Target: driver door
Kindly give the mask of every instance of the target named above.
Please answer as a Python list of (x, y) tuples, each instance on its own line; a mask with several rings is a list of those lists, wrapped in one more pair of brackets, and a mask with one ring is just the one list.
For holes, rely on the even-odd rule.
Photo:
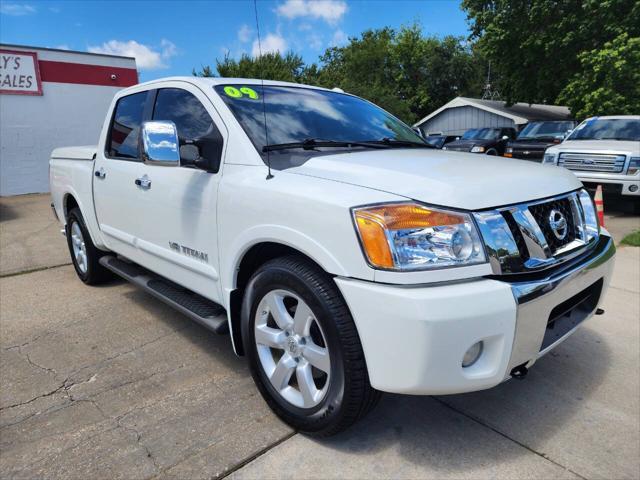
[[(143, 265), (153, 271), (169, 278), (179, 284), (219, 303), (223, 300), (218, 281), (219, 275), (217, 217), (217, 201), (223, 152), (227, 133), (223, 123), (207, 97), (196, 87), (180, 82), (171, 82), (164, 88), (153, 91), (153, 105), (151, 121), (172, 121), (177, 127), (182, 165), (169, 168), (161, 162), (150, 162), (142, 164), (141, 177), (149, 181), (139, 188), (138, 200), (144, 214), (136, 219), (136, 233)], [(205, 158), (212, 167), (208, 171), (185, 164), (193, 162), (194, 151), (196, 157)]]

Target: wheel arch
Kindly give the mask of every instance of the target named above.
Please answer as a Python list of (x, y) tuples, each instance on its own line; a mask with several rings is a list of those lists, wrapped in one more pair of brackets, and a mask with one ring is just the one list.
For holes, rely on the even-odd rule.
[(74, 208), (80, 208), (79, 204), (75, 197), (72, 193), (66, 193), (63, 198), (63, 210), (65, 225), (68, 218), (69, 212)]
[(79, 208), (92, 241), (97, 248), (104, 251), (108, 250), (103, 241), (102, 237), (93, 208), (92, 199), (87, 200), (88, 205), (85, 205), (82, 200), (82, 196), (72, 190), (65, 192), (62, 196), (62, 204), (61, 202), (63, 217), (62, 219), (66, 230), (69, 213), (75, 208)]
[(243, 346), (241, 328), (241, 316), (242, 302), (246, 286), (253, 273), (267, 262), (273, 259), (289, 255), (295, 255), (315, 265), (324, 271), (330, 274), (319, 262), (301, 250), (282, 242), (269, 240), (259, 242), (247, 247), (239, 258), (234, 270), (235, 274), (233, 288), (230, 292), (228, 301), (229, 309), (229, 320), (231, 324), (232, 339), (235, 351), (239, 355), (243, 356), (245, 352)]

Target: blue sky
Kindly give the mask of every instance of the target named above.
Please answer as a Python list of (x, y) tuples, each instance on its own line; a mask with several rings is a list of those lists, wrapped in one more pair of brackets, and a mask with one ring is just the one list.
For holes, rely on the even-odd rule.
[[(217, 1), (58, 1), (23, 1), (0, 0), (0, 42), (135, 56), (142, 81), (170, 75), (189, 75), (193, 69), (208, 64), (215, 67), (215, 59), (223, 57), (226, 51), (233, 57), (256, 52), (256, 25), (252, 0)], [(366, 29), (386, 26), (397, 27), (419, 20), (426, 34), (441, 36), (450, 34), (467, 36), (468, 31), (464, 13), (460, 9), (458, 1), (423, 0), (404, 1), (326, 0), (257, 0), (263, 50), (290, 50), (302, 55), (306, 62), (315, 62), (328, 46), (344, 44), (349, 36), (355, 36)]]

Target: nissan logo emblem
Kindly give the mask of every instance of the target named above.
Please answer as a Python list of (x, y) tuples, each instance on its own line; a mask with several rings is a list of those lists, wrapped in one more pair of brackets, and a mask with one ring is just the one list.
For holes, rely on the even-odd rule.
[(566, 238), (568, 231), (568, 226), (567, 221), (565, 217), (562, 213), (557, 210), (552, 209), (549, 214), (548, 221), (550, 229), (558, 240), (563, 240)]

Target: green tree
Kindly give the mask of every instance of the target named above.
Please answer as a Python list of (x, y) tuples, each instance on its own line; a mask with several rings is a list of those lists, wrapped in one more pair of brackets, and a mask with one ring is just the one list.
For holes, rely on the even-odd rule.
[(627, 34), (623, 33), (610, 42), (605, 43), (603, 48), (583, 52), (578, 55), (581, 66), (580, 73), (576, 73), (560, 94), (558, 100), (570, 107), (576, 118), (581, 119), (594, 115), (633, 114), (640, 114), (640, 37), (631, 37)]
[(330, 48), (321, 58), (320, 84), (327, 87), (337, 86), (349, 92), (363, 97), (381, 106), (409, 123), (413, 122), (434, 110), (458, 95), (476, 95), (480, 93), (482, 82), (482, 63), (460, 37), (447, 36), (442, 39), (435, 37), (424, 37), (420, 25), (415, 24), (396, 31), (390, 28), (364, 31), (359, 37), (349, 39), (347, 46)]
[(231, 78), (261, 78), (269, 80), (276, 80), (294, 82), (298, 82), (307, 77), (305, 73), (307, 69), (301, 56), (290, 52), (283, 55), (279, 52), (267, 53), (259, 57), (254, 58), (246, 54), (242, 55), (238, 61), (226, 55), (222, 60), (216, 60), (216, 73), (208, 66), (203, 66), (201, 71), (197, 72), (194, 71), (194, 75), (206, 77), (217, 76)]
[(509, 102), (522, 101), (533, 103), (554, 103), (559, 95), (576, 75), (581, 75), (585, 67), (590, 68), (582, 52), (597, 53), (607, 44), (626, 32), (631, 38), (640, 36), (640, 3), (636, 0), (463, 0), (462, 7), (466, 10), (471, 29), (471, 40), (477, 41), (477, 46), (491, 63), (499, 89)]

